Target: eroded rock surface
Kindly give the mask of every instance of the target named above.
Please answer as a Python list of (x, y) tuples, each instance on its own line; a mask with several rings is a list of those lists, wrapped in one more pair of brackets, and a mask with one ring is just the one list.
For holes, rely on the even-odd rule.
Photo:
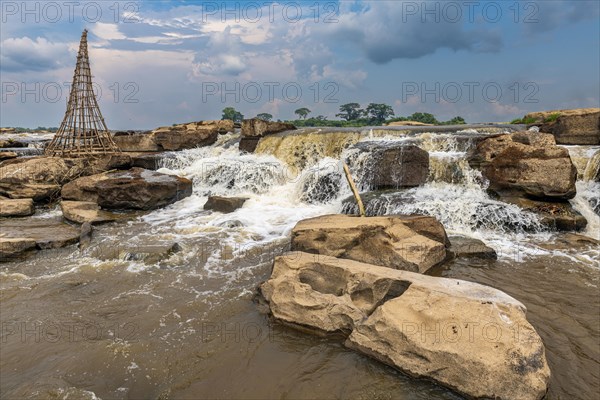
[(9, 199), (0, 197), (0, 217), (20, 217), (29, 216), (35, 213), (34, 204), (33, 199)]
[(320, 331), (349, 333), (347, 345), (413, 376), (430, 379), (470, 398), (521, 399), (539, 399), (545, 394), (550, 374), (542, 341), (525, 317), (525, 307), (515, 299), (498, 290), (471, 282), (434, 277), (321, 255), (293, 252), (276, 258), (271, 278), (261, 286), (261, 292), (268, 303), (274, 317), (293, 325), (297, 324)]
[(301, 251), (349, 259), (392, 268), (422, 273), (446, 259), (446, 248), (449, 244), (444, 228), (435, 218), (427, 216), (387, 216), (363, 218), (344, 215), (329, 215), (300, 221), (292, 230), (292, 250)]

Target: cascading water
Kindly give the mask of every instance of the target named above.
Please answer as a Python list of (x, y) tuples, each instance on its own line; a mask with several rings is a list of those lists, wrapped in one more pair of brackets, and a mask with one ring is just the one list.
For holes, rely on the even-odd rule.
[[(50, 335), (40, 342), (23, 342), (18, 332), (2, 336), (3, 398), (197, 398), (200, 392), (204, 398), (277, 398), (283, 393), (292, 398), (393, 398), (444, 399), (456, 397), (443, 388), (401, 376), (390, 369), (331, 343), (269, 322), (252, 301), (257, 285), (269, 277), (274, 257), (289, 249), (290, 231), (299, 220), (327, 214), (356, 211), (341, 165), (348, 162), (355, 179), (364, 190), (372, 189), (373, 165), (385, 147), (413, 144), (429, 151), (430, 174), (424, 186), (362, 193), (369, 214), (422, 213), (437, 216), (450, 234), (463, 234), (481, 239), (498, 252), (498, 261), (456, 258), (435, 274), (484, 283), (507, 292), (527, 305), (529, 319), (543, 338), (553, 372), (549, 398), (590, 398), (599, 391), (594, 359), (580, 349), (594, 349), (597, 330), (598, 251), (592, 246), (572, 244), (570, 235), (543, 231), (536, 216), (490, 197), (480, 173), (466, 162), (466, 152), (484, 136), (501, 132), (501, 128), (448, 132), (427, 132), (375, 128), (371, 130), (309, 130), (296, 135), (287, 133), (263, 139), (255, 154), (241, 154), (238, 147), (239, 134), (221, 135), (213, 146), (165, 154), (159, 171), (193, 179), (193, 195), (174, 204), (130, 219), (94, 227), (91, 247), (45, 250), (28, 259), (8, 264), (0, 273), (1, 313), (30, 329), (39, 321), (49, 321), (49, 332), (55, 332), (56, 324), (67, 323), (61, 341)], [(588, 220), (587, 236), (597, 236), (598, 224), (593, 208), (599, 192), (592, 160), (586, 164), (573, 204)], [(208, 194), (248, 197), (243, 207), (229, 214), (203, 210)], [(59, 208), (33, 217), (62, 219)], [(81, 339), (82, 330), (93, 337)], [(158, 255), (151, 248), (167, 249)], [(562, 335), (568, 325), (568, 341)], [(101, 371), (102, 382), (95, 379)]]

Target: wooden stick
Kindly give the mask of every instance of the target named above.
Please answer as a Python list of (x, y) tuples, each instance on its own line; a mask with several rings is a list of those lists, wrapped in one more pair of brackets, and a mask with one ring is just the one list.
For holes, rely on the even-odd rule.
[(343, 163), (343, 167), (348, 184), (349, 184), (354, 196), (359, 208), (360, 216), (362, 217), (366, 217), (365, 209), (361, 198), (357, 188), (351, 175), (349, 168), (346, 163)]

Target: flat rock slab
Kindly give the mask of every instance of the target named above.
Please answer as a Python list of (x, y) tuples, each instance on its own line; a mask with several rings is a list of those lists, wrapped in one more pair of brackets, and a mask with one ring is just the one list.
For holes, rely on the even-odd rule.
[(92, 224), (115, 221), (119, 219), (119, 215), (106, 211), (101, 210), (97, 204), (93, 202), (63, 201), (61, 203), (62, 214), (67, 220), (81, 224), (88, 222)]
[(3, 161), (16, 158), (18, 157), (18, 154), (14, 152), (1, 152), (0, 150), (0, 162)]
[(0, 220), (0, 231), (5, 239), (17, 238), (34, 240), (35, 244), (38, 249), (48, 249), (64, 247), (79, 242), (80, 230), (72, 226), (59, 221), (42, 219), (30, 219), (20, 219)]
[(428, 216), (387, 216), (362, 218), (345, 215), (329, 215), (300, 221), (292, 230), (292, 250), (295, 250), (354, 260), (387, 267), (422, 273), (446, 259), (446, 247), (450, 245), (444, 228), (435, 218)]
[(517, 399), (540, 399), (545, 395), (550, 375), (541, 338), (525, 318), (526, 309), (520, 302), (499, 290), (472, 282), (430, 276), (321, 255), (293, 252), (276, 258), (270, 279), (259, 287), (274, 317), (289, 324), (326, 332), (340, 332), (348, 335), (347, 346), (394, 367), (411, 376), (432, 380), (470, 398)]
[(0, 199), (0, 217), (21, 217), (33, 215), (34, 211), (34, 203), (32, 199)]
[(470, 258), (497, 259), (497, 252), (480, 240), (461, 236), (450, 236), (450, 241), (451, 245), (448, 251), (451, 256), (458, 258)]

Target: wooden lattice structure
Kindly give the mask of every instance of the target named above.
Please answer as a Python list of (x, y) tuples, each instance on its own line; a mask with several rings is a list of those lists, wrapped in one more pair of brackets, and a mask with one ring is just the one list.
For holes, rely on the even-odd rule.
[(53, 139), (46, 149), (45, 155), (67, 157), (80, 157), (116, 153), (120, 151), (108, 130), (100, 110), (93, 90), (92, 79), (88, 54), (87, 37), (87, 29), (82, 34), (73, 81), (65, 115), (61, 125)]

